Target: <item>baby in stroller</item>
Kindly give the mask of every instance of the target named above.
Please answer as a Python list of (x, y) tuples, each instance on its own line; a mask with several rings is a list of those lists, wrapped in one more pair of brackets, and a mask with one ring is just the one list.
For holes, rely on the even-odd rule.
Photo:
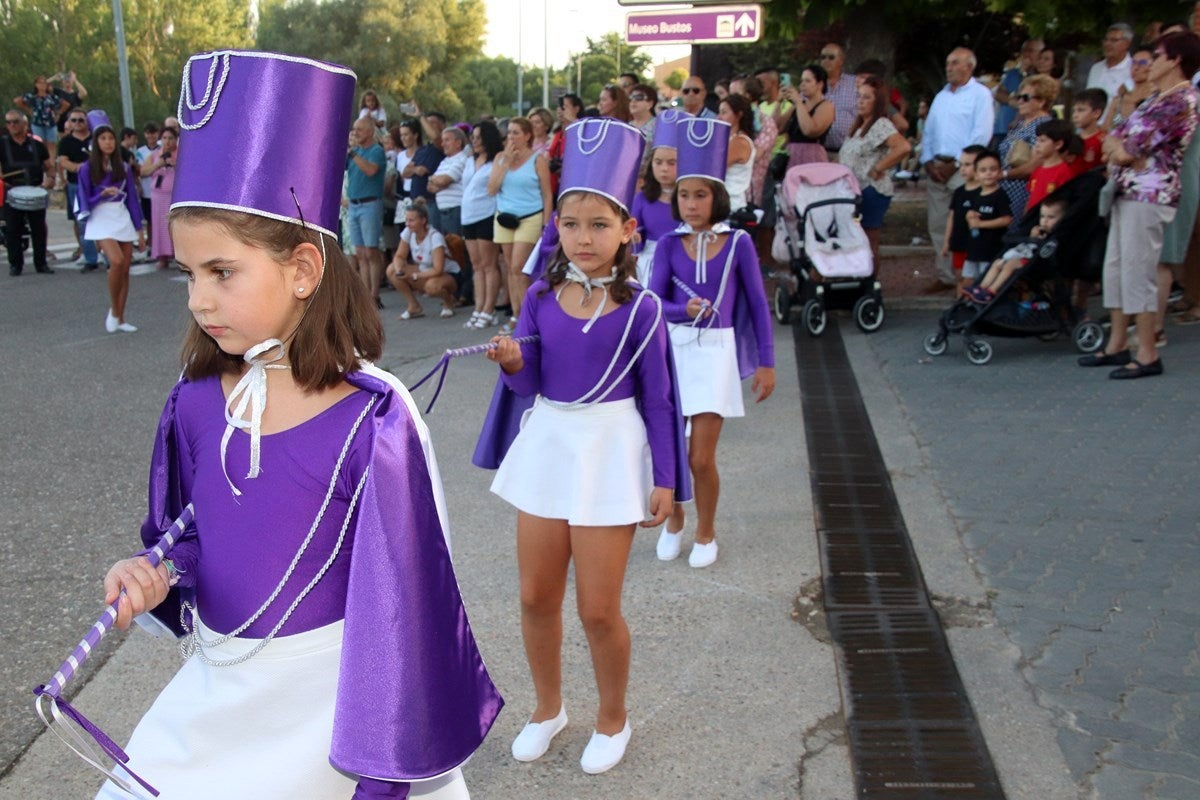
[(1038, 224), (1030, 232), (1030, 239), (1016, 244), (995, 260), (979, 283), (964, 290), (966, 295), (976, 303), (987, 304), (1007, 285), (1012, 276), (1028, 263), (1035, 255), (1038, 248), (1064, 216), (1068, 205), (1065, 197), (1053, 197), (1041, 202)]

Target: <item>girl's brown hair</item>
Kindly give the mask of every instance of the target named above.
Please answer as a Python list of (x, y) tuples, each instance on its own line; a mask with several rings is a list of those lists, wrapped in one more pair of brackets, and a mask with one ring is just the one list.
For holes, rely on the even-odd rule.
[[(89, 158), (89, 174), (93, 188), (99, 187), (107, 172), (111, 171), (114, 184), (119, 185), (125, 181), (125, 166), (121, 156), (121, 147), (115, 131), (110, 126), (99, 126), (92, 135), (93, 144)], [(99, 136), (106, 132), (114, 136), (115, 144), (113, 153), (109, 156), (105, 156), (101, 151), (97, 143)]]
[[(293, 377), (302, 388), (311, 391), (334, 387), (362, 362), (380, 358), (383, 346), (383, 332), (379, 316), (365, 287), (353, 273), (340, 247), (327, 237), (323, 248), (318, 231), (294, 223), (267, 218), (256, 214), (201, 207), (183, 207), (170, 211), (169, 223), (209, 223), (217, 225), (242, 244), (263, 250), (274, 260), (282, 265), (302, 243), (312, 244), (326, 256), (322, 280), (314, 293), (305, 301), (308, 305), (287, 347)], [(223, 374), (239, 374), (245, 364), (241, 355), (226, 354), (195, 320), (190, 319), (185, 335), (181, 356), (185, 377), (192, 380)]]
[(872, 74), (868, 74), (860, 80), (863, 87), (870, 87), (874, 94), (874, 100), (869, 118), (857, 114), (847, 137), (851, 137), (861, 128), (864, 134), (868, 133), (877, 120), (886, 116), (888, 101), (886, 85), (882, 79)]
[[(709, 224), (713, 225), (729, 218), (731, 211), (731, 203), (727, 188), (723, 182), (708, 178), (698, 177), (694, 179), (703, 180), (709, 187), (713, 194), (713, 206)], [(671, 203), (672, 216), (676, 221), (683, 222), (678, 205), (678, 181), (676, 191), (672, 194)]]
[[(616, 253), (614, 263), (617, 269), (616, 279), (610, 286), (610, 293), (614, 301), (621, 305), (633, 299), (634, 291), (629, 284), (629, 279), (636, 275), (636, 261), (630, 253), (628, 243), (621, 243)], [(568, 261), (560, 243), (559, 244), (543, 276), (548, 285), (543, 294), (565, 281)], [(594, 193), (577, 190), (570, 190), (559, 196), (556, 208), (560, 213), (564, 201), (568, 198), (588, 195), (608, 205), (614, 213), (618, 215), (623, 224), (630, 219), (629, 213), (611, 199)]]

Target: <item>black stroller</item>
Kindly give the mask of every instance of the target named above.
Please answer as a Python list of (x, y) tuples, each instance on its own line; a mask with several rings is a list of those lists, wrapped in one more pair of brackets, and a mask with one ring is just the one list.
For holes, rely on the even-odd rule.
[[(993, 358), (993, 347), (983, 336), (1014, 338), (1037, 337), (1047, 342), (1067, 334), (1081, 353), (1094, 353), (1103, 347), (1106, 333), (1100, 323), (1089, 318), (1086, 309), (1073, 303), (1072, 286), (1075, 280), (1097, 283), (1102, 272), (1108, 227), (1098, 211), (1099, 193), (1106, 180), (1101, 168), (1080, 175), (1064, 184), (1045, 199), (1066, 199), (1067, 208), (1062, 219), (1036, 249), (1033, 255), (985, 305), (968, 298), (960, 298), (942, 313), (937, 330), (923, 341), (925, 351), (934, 357), (946, 353), (951, 333), (963, 336), (966, 356), (974, 364), (985, 365)], [(1030, 241), (1029, 234), (1039, 221), (1040, 203), (1025, 214), (1015, 231), (1004, 236), (1007, 245)]]

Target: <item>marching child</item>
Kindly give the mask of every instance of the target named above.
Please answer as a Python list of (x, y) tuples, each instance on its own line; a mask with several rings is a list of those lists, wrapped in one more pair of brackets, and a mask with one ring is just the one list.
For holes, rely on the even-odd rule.
[(952, 268), (958, 276), (958, 294), (961, 294), (964, 283), (962, 269), (967, 257), (966, 252), (971, 230), (966, 223), (966, 215), (974, 206), (974, 199), (979, 187), (974, 171), (975, 161), (979, 153), (985, 152), (986, 148), (981, 145), (970, 145), (959, 154), (959, 169), (965, 181), (963, 185), (955, 189), (951, 199), (944, 238), (941, 252), (942, 256), (952, 256)]
[(637, 280), (644, 286), (648, 285), (656, 246), (659, 240), (676, 228), (678, 224), (671, 213), (671, 200), (675, 184), (677, 153), (676, 122), (687, 114), (677, 109), (666, 109), (658, 116), (651, 148), (651, 155), (643, 176), (642, 189), (635, 197), (631, 213), (638, 223), (635, 241), (641, 241), (637, 259)]
[(981, 304), (989, 303), (1007, 284), (1012, 275), (1027, 263), (1034, 255), (1038, 246), (1049, 235), (1064, 216), (1067, 205), (1066, 199), (1054, 198), (1043, 202), (1039, 211), (1039, 224), (1031, 230), (1031, 241), (1022, 242), (1007, 250), (996, 260), (992, 263), (983, 279), (978, 285), (969, 288), (967, 292), (971, 299)]
[(1072, 109), (1072, 123), (1082, 141), (1082, 154), (1074, 159), (1071, 163), (1076, 175), (1088, 171), (1104, 163), (1102, 152), (1105, 133), (1100, 123), (1108, 103), (1107, 93), (1101, 88), (1088, 88), (1076, 94)]
[(974, 172), (978, 186), (972, 201), (974, 207), (966, 212), (966, 221), (969, 231), (965, 261), (962, 270), (963, 281), (973, 283), (982, 277), (995, 257), (1003, 250), (1002, 238), (1012, 219), (1007, 193), (1000, 189), (1001, 160), (998, 153), (986, 150), (975, 157)]
[(95, 242), (109, 262), (108, 283), (110, 302), (105, 324), (107, 333), (136, 332), (137, 328), (124, 319), (129, 290), (133, 245), (136, 240), (139, 250), (144, 246), (143, 216), (133, 171), (123, 160), (116, 136), (105, 112), (93, 109), (88, 115), (92, 125), (93, 146), (87, 162), (78, 172), (77, 217), (85, 221), (84, 238)]
[(677, 454), (682, 444), (682, 423), (676, 410), (666, 331), (659, 297), (633, 284), (634, 264), (627, 254), (637, 224), (630, 214), (644, 141), (635, 127), (610, 119), (585, 119), (567, 127), (557, 212), (560, 253), (527, 292), (514, 338), (538, 335), (538, 341), (521, 343), (498, 336), (488, 357), (500, 365), (502, 382), (519, 396), (537, 395), (532, 411), (499, 466), (491, 490), (518, 509), (517, 552), (520, 580), (522, 633), (537, 700), (528, 723), (512, 743), (513, 758), (525, 762), (539, 759), (568, 721), (561, 690), (562, 608), (570, 564), (574, 562), (578, 612), (588, 639), (599, 697), (594, 731), (579, 761), (584, 773), (599, 774), (621, 762), (632, 733), (625, 702), (630, 660), (630, 634), (621, 612), (622, 584), (636, 526), (659, 526), (671, 511), (673, 494), (687, 491), (677, 476)]
[[(706, 567), (716, 561), (715, 516), (719, 493), (716, 449), (724, 419), (744, 416), (741, 379), (753, 374), (752, 388), (759, 403), (769, 397), (775, 386), (773, 338), (770, 315), (753, 239), (742, 230), (731, 230), (724, 222), (731, 208), (724, 182), (730, 125), (715, 119), (688, 118), (678, 124), (678, 176), (672, 202), (673, 215), (682, 225), (658, 244), (649, 289), (661, 297), (671, 336), (683, 413), (690, 421), (689, 465), (692, 473), (697, 515), (695, 542), (687, 560), (693, 568)], [(672, 560), (680, 554), (684, 514), (682, 505), (676, 504), (670, 519), (662, 529), (656, 550), (660, 560)], [(743, 350), (757, 355), (757, 363), (739, 364), (739, 355)], [(736, 339), (749, 339), (742, 348)]]
[[(195, 507), (195, 521), (157, 569), (141, 556), (116, 563), (105, 578), (106, 602), (119, 598), (118, 627), (148, 610), (183, 640), (184, 664), (137, 726), (129, 745), (130, 767), (171, 799), (287, 797), (326, 800), (468, 796), (459, 767), (479, 746), (502, 706), (473, 640), (451, 564), (441, 483), (427, 433), (404, 387), (368, 362), (381, 354), (382, 331), (370, 297), (336, 244), (344, 136), (356, 80), (349, 69), (293, 56), (227, 51), (194, 56), (185, 67), (179, 117), (188, 146), (181, 150), (170, 221), (178, 262), (188, 281), (189, 326), (183, 348), (184, 375), (166, 400), (151, 467), (150, 512), (142, 526), (142, 542), (151, 547), (187, 502)], [(285, 149), (229, 148), (229, 136), (251, 118), (270, 118), (293, 112), (310, 123)], [(126, 797), (108, 782), (100, 798)]]

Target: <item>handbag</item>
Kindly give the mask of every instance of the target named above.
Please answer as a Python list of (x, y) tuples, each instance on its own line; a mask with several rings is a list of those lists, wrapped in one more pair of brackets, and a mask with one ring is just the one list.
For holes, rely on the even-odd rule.
[(786, 150), (772, 157), (768, 167), (768, 172), (773, 181), (779, 182), (783, 181), (787, 170), (790, 156)]
[(1112, 208), (1116, 198), (1117, 182), (1115, 174), (1111, 174), (1108, 178), (1104, 185), (1097, 194), (1097, 212), (1100, 217), (1107, 220), (1111, 215)]
[(496, 222), (501, 226), (507, 229), (512, 230), (517, 229), (520, 225), (521, 218), (514, 214), (507, 212), (499, 212), (496, 217)]

